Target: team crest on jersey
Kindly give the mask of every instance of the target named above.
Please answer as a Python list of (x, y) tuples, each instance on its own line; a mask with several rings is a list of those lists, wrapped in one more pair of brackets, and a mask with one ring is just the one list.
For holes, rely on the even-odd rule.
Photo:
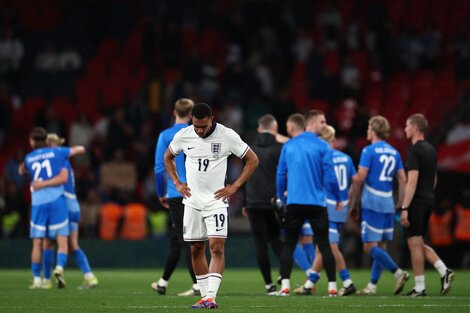
[(221, 143), (211, 143), (211, 152), (214, 154), (220, 154), (221, 150)]

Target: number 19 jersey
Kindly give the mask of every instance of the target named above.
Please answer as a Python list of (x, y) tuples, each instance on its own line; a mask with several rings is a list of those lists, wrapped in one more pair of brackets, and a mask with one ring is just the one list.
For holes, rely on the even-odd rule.
[(186, 155), (185, 165), (186, 169), (186, 175), (188, 186), (191, 190), (191, 197), (183, 199), (183, 203), (188, 206), (200, 210), (207, 210), (228, 207), (228, 202), (221, 199), (216, 200), (214, 195), (215, 191), (225, 187), (225, 183), (227, 168), (227, 158), (232, 154), (240, 158), (244, 157), (250, 147), (241, 140), (240, 136), (233, 130), (217, 123), (212, 133), (207, 138), (202, 138), (197, 135), (192, 125), (177, 132), (169, 146), (170, 151), (176, 156), (182, 152)]
[(362, 194), (362, 207), (380, 213), (394, 213), (393, 190), (393, 177), (398, 170), (403, 169), (403, 165), (401, 157), (398, 151), (390, 145), (384, 141), (380, 141), (373, 144), (366, 146), (362, 151), (360, 159), (359, 166), (368, 169), (368, 173), (365, 182)]

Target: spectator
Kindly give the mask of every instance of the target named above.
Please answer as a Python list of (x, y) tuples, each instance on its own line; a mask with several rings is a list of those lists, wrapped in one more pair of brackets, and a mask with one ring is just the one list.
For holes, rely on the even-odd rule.
[(15, 72), (19, 71), (24, 54), (25, 53), (23, 43), (19, 37), (16, 37), (14, 32), (10, 27), (4, 31), (3, 37), (0, 41), (0, 75), (2, 76), (10, 74), (11, 72)]
[(36, 59), (35, 64), (36, 70), (46, 72), (53, 72), (58, 70), (59, 68), (58, 60), (58, 56), (56, 52), (52, 43), (47, 43), (44, 49), (38, 53)]
[[(77, 119), (72, 124), (70, 128), (69, 144), (72, 146), (81, 145), (85, 147), (87, 151), (89, 150), (93, 136), (93, 129), (89, 122), (87, 117), (84, 112), (79, 112)], [(74, 162), (78, 165), (88, 165), (90, 161), (88, 153), (82, 155), (78, 155), (74, 158)]]
[(81, 68), (82, 64), (82, 58), (80, 54), (77, 50), (72, 48), (70, 45), (66, 45), (62, 51), (57, 55), (57, 65), (58, 69), (64, 71), (73, 70), (77, 70)]
[(98, 224), (99, 209), (102, 204), (99, 197), (98, 193), (95, 188), (90, 188), (87, 192), (86, 196), (85, 201), (81, 203), (81, 228), (82, 226), (84, 236), (89, 237), (96, 237), (97, 234)]
[(22, 149), (18, 149), (20, 150), (17, 150), (14, 156), (8, 161), (7, 162), (5, 168), (5, 177), (7, 181), (12, 183), (16, 185), (18, 189), (22, 190), (25, 185), (25, 176), (19, 174), (18, 169), (21, 163), (23, 163), (24, 156), (24, 152)]

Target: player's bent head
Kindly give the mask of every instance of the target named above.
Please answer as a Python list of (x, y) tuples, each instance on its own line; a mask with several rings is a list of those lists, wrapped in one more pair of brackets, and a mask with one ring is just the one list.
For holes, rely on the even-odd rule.
[(36, 127), (32, 129), (32, 130), (29, 137), (31, 146), (34, 148), (37, 148), (46, 146), (47, 132), (44, 128), (40, 127)]
[(287, 124), (289, 124), (296, 130), (300, 131), (304, 131), (306, 126), (306, 121), (303, 115), (299, 113), (294, 113), (289, 116), (287, 120)]
[(324, 112), (320, 110), (312, 109), (313, 110), (309, 110), (305, 115), (305, 118), (308, 123), (311, 119), (316, 118), (320, 116), (325, 116), (325, 114)]
[(208, 117), (212, 117), (212, 109), (208, 104), (204, 103), (198, 103), (193, 107), (192, 112), (192, 117), (200, 120), (205, 118)]
[(46, 143), (47, 145), (52, 147), (59, 146), (63, 145), (65, 143), (65, 139), (61, 137), (54, 133), (49, 133), (47, 134)]
[(335, 137), (335, 130), (332, 126), (328, 125), (320, 132), (319, 137), (321, 138), (329, 143), (331, 143)]
[(380, 139), (386, 139), (389, 137), (390, 133), (390, 125), (387, 119), (381, 115), (377, 115), (369, 119), (369, 124), (371, 128)]
[(417, 127), (421, 133), (425, 133), (425, 132), (428, 128), (428, 121), (424, 115), (419, 113), (415, 114), (414, 114), (409, 117), (408, 118), (409, 123)]
[(180, 98), (182, 99), (178, 99), (175, 104), (175, 113), (180, 117), (188, 117), (193, 109), (194, 105), (194, 103), (191, 99), (185, 98)]
[(277, 132), (277, 122), (274, 116), (270, 114), (265, 114), (258, 119), (258, 130), (264, 131), (269, 130), (275, 127)]

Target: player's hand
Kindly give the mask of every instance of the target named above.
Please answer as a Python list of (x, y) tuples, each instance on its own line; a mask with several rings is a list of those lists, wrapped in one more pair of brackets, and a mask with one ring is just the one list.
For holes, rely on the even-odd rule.
[(165, 209), (169, 209), (169, 207), (168, 198), (166, 197), (159, 197), (159, 200), (161, 204)]
[(349, 214), (350, 219), (354, 221), (357, 221), (359, 217), (359, 211), (357, 207), (352, 207), (354, 208), (350, 209)]
[(410, 226), (408, 218), (408, 211), (406, 210), (402, 210), (401, 212), (400, 219), (400, 223), (404, 228), (408, 228)]
[(246, 207), (242, 207), (242, 212), (241, 210), (242, 216), (247, 217), (249, 216), (249, 212), (247, 208)]
[(214, 193), (215, 199), (220, 200), (218, 199), (222, 199), (224, 201), (228, 200), (229, 197), (237, 192), (238, 189), (237, 186), (236, 186), (232, 184), (225, 185), (227, 186), (223, 188), (218, 190)]
[(188, 186), (187, 183), (182, 183), (180, 182), (175, 184), (176, 189), (181, 193), (184, 198), (188, 198), (191, 197), (191, 190)]
[(45, 185), (43, 181), (36, 180), (38, 181), (33, 181), (31, 184), (31, 186), (34, 192), (35, 191), (36, 191), (45, 187)]
[(22, 162), (18, 167), (18, 171), (19, 175), (24, 175), (26, 172), (26, 170), (24, 162)]
[(336, 204), (336, 211), (342, 211), (344, 207), (344, 206), (343, 202), (338, 201)]

